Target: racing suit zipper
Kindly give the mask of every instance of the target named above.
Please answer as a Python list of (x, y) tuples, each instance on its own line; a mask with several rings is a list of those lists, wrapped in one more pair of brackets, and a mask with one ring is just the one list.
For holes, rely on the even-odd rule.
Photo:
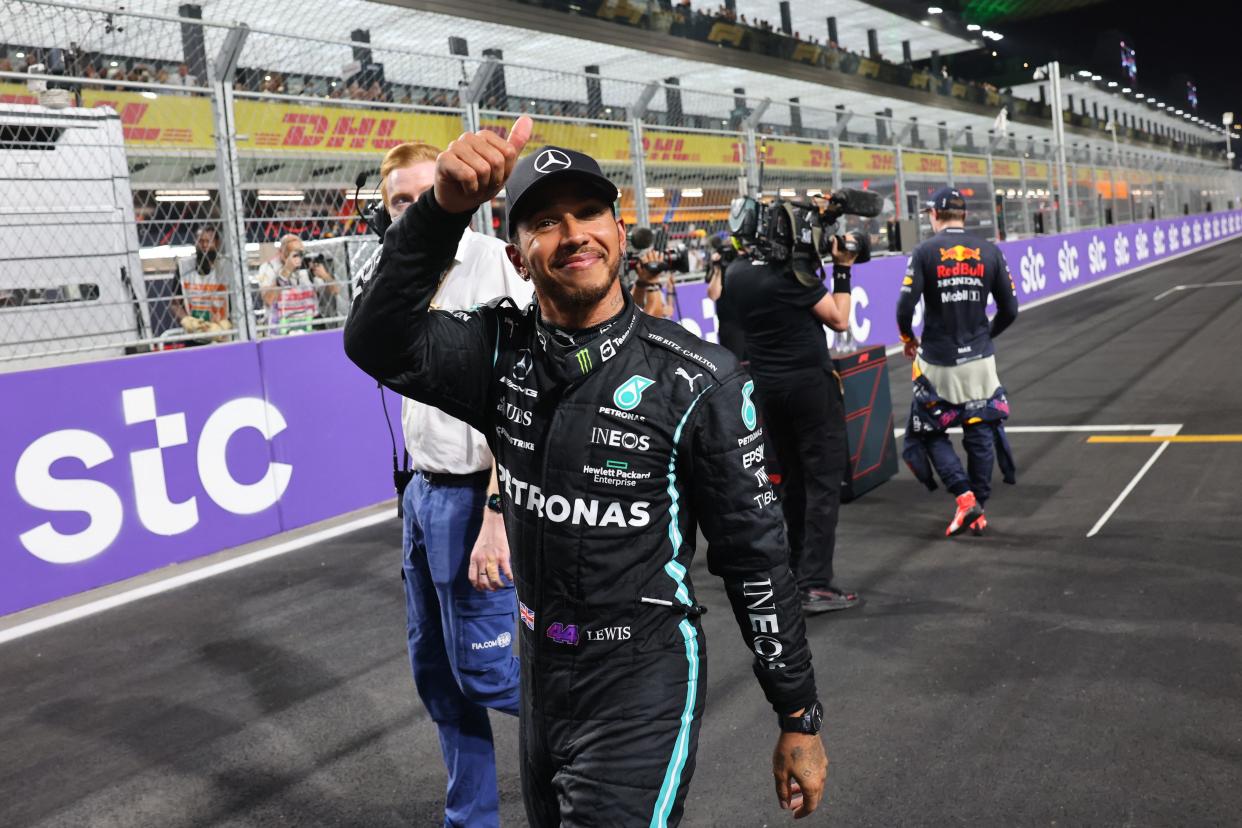
[[(536, 612), (535, 639), (533, 647), (536, 665), (540, 663), (544, 636), (541, 632), (546, 622), (543, 584), (543, 574), (545, 558), (545, 521), (537, 519), (535, 550), (535, 600)], [(547, 471), (551, 447), (548, 439), (554, 431), (561, 412), (560, 403), (564, 395), (565, 387), (554, 387), (554, 390), (539, 401), (548, 407), (550, 414), (545, 421), (547, 425), (539, 437), (540, 441), (539, 445), (543, 448), (538, 477), (538, 484), (542, 490), (546, 491), (547, 481)], [(540, 706), (541, 688), (535, 671), (535, 677), (530, 684), (533, 698), (532, 705), (537, 710)]]

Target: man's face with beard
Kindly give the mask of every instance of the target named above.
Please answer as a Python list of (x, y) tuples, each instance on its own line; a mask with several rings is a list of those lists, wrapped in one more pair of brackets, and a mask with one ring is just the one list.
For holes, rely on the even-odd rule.
[(618, 279), (624, 260), (625, 232), (623, 222), (614, 216), (610, 204), (595, 196), (583, 195), (583, 188), (571, 178), (549, 183), (537, 196), (534, 207), (517, 219), (514, 243), (509, 248), (510, 258), (519, 271), (524, 269), (531, 277), (542, 308), (576, 316), (587, 314), (619, 287)]
[(218, 255), (220, 244), (218, 234), (212, 229), (205, 229), (200, 231), (196, 239), (196, 261), (199, 272), (205, 275), (210, 272)]

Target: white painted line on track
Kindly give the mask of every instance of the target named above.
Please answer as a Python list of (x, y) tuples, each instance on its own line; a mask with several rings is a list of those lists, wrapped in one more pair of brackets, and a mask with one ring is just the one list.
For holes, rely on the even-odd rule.
[[(1005, 426), (1006, 434), (1023, 433), (1068, 433), (1101, 431), (1146, 432), (1151, 434), (1164, 436), (1163, 429), (1174, 429), (1169, 434), (1176, 434), (1181, 425), (1151, 424), (1115, 424), (1111, 425), (1057, 425)], [(896, 438), (900, 439), (905, 433), (905, 428), (898, 428), (894, 430)], [(963, 430), (959, 427), (949, 429), (947, 433), (961, 434)]]
[(1178, 285), (1163, 292), (1154, 297), (1154, 301), (1158, 301), (1166, 296), (1179, 291), (1192, 289), (1213, 288), (1221, 287), (1242, 286), (1242, 281), (1225, 281), (1221, 282), (1198, 284), (1190, 284)]
[[(1088, 538), (1095, 536), (1103, 527), (1145, 475), (1153, 466), (1170, 444), (1166, 442), (1159, 445), (1148, 460), (1127, 485), (1108, 509), (1087, 534)], [(1168, 425), (1153, 429), (1152, 436), (1175, 436), (1180, 430), (1181, 426)]]
[(313, 545), (364, 528), (394, 519), (397, 509), (392, 508), (244, 554), (224, 561), (172, 576), (59, 612), (0, 630), (0, 644), (4, 643), (184, 586)]

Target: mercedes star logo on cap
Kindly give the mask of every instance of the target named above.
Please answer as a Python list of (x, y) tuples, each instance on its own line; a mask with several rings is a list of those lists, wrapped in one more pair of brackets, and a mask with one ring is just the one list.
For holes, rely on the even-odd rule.
[(541, 174), (546, 174), (553, 171), (567, 168), (571, 166), (570, 158), (564, 153), (555, 149), (546, 149), (535, 159), (534, 166), (535, 171)]

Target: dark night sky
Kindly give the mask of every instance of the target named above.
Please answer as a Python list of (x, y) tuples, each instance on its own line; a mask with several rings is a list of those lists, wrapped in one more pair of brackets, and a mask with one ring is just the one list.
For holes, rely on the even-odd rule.
[[(1221, 113), (1230, 109), (1242, 117), (1242, 89), (1238, 85), (1239, 68), (1242, 64), (1242, 38), (1239, 34), (1242, 8), (1237, 2), (1191, 2), (1153, 4), (1110, 1), (1059, 14), (1032, 19), (996, 23), (996, 28), (1012, 40), (1010, 54), (1025, 59), (1024, 51), (1043, 49), (1043, 54), (1031, 55), (1037, 62), (1056, 57), (1064, 63), (1088, 66), (1108, 78), (1122, 81), (1118, 47), (1110, 42), (1106, 56), (1096, 56), (1097, 43), (1105, 33), (1116, 29), (1128, 36), (1127, 41), (1136, 51), (1139, 91), (1155, 95), (1161, 100), (1185, 109), (1184, 75), (1196, 84), (1199, 98), (1198, 116), (1219, 124)], [(1176, 88), (1182, 93), (1174, 98)]]

